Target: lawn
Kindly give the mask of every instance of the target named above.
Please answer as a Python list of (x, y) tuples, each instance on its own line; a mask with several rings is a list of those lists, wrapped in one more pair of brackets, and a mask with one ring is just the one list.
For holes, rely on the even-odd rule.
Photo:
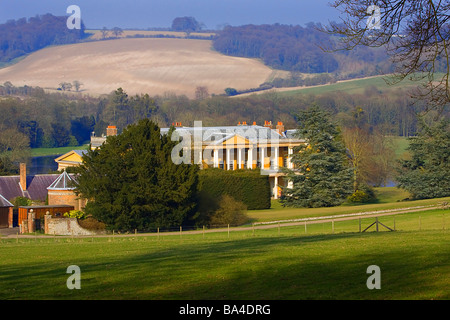
[(48, 156), (55, 155), (60, 155), (64, 154), (73, 150), (85, 150), (90, 146), (88, 145), (84, 145), (80, 146), (71, 146), (67, 147), (51, 148), (35, 148), (31, 149), (31, 156), (34, 157)]
[[(95, 238), (73, 238), (0, 239), (0, 299), (118, 299), (187, 300), (225, 300), (368, 299), (450, 299), (450, 252), (448, 227), (450, 216), (448, 211), (437, 210), (425, 213), (418, 213), (396, 216), (397, 232), (355, 232), (356, 221), (339, 222), (333, 234), (326, 224), (308, 225), (308, 231), (303, 226), (244, 231), (190, 235), (143, 236)], [(66, 268), (72, 264), (81, 268), (81, 290), (68, 290), (66, 286)], [(381, 290), (369, 290), (366, 285), (368, 275), (366, 271), (369, 265), (378, 265), (381, 271)], [(383, 217), (383, 223), (391, 225), (393, 217)]]
[(343, 205), (336, 207), (312, 208), (295, 208), (283, 207), (278, 200), (272, 200), (272, 205), (270, 209), (260, 210), (249, 210), (247, 213), (252, 222), (280, 221), (285, 220), (299, 219), (309, 217), (322, 217), (346, 214), (367, 212), (415, 207), (437, 205), (445, 201), (450, 202), (450, 197), (436, 199), (432, 199), (408, 201), (401, 201), (410, 197), (409, 193), (396, 187), (384, 187), (375, 189), (378, 199), (377, 203), (361, 204), (352, 204), (344, 203)]

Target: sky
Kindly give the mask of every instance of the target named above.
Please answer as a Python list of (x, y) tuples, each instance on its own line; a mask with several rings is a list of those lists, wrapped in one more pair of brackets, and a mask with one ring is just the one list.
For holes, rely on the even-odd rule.
[(329, 21), (338, 20), (338, 12), (328, 4), (333, 0), (125, 0), (0, 0), (0, 24), (12, 19), (27, 18), (42, 14), (49, 13), (58, 16), (69, 16), (66, 9), (71, 5), (78, 5), (81, 10), (81, 17), (86, 27), (91, 29), (120, 27), (124, 29), (129, 28), (145, 29), (150, 28), (165, 28), (170, 27), (175, 17), (192, 16), (205, 25), (207, 29), (215, 29), (226, 24), (236, 26), (248, 24), (269, 24), (278, 23), (282, 24), (303, 25), (309, 22), (319, 22), (326, 25)]

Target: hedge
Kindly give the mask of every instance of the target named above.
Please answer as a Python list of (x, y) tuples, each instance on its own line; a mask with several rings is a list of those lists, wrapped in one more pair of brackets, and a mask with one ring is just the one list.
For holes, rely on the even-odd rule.
[(216, 168), (209, 168), (199, 171), (199, 189), (203, 196), (213, 199), (218, 199), (223, 195), (227, 194), (236, 200), (244, 203), (249, 210), (262, 209), (267, 209), (271, 207), (270, 185), (268, 175), (261, 175), (260, 170), (231, 170), (229, 171)]

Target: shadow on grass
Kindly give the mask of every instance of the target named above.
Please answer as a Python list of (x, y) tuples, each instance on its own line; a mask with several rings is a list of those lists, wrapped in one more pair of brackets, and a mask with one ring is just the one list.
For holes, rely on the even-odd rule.
[[(49, 260), (42, 264), (22, 263), (18, 260), (14, 263), (2, 266), (0, 299), (84, 299), (229, 300), (354, 299), (413, 299), (450, 298), (443, 285), (450, 275), (445, 266), (449, 264), (450, 248), (441, 246), (441, 233), (413, 233), (347, 234), (235, 239), (229, 241), (223, 240), (188, 241), (118, 242), (88, 243), (81, 245), (67, 245), (48, 250)], [(66, 268), (71, 264), (79, 265), (82, 273), (82, 290), (68, 290), (66, 286)], [(366, 285), (367, 277), (367, 267), (374, 264), (380, 266), (382, 273), (382, 290), (369, 290)], [(74, 250), (79, 250), (77, 254), (71, 254)]]

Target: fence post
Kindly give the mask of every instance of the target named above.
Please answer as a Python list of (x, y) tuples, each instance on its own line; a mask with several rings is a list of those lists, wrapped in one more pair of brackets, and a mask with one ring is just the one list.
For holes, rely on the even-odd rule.
[(378, 219), (378, 217), (376, 217), (376, 232), (379, 232)]
[(305, 229), (305, 235), (307, 232), (307, 225), (306, 220), (304, 225)]
[(229, 223), (227, 228), (228, 236), (228, 240), (230, 236), (230, 226)]
[(395, 216), (393, 218), (393, 225), (394, 231), (396, 231), (396, 227)]
[(159, 239), (160, 236), (159, 231), (159, 226), (157, 229), (157, 239), (159, 242), (160, 237)]
[(359, 218), (359, 233), (361, 233), (361, 218)]
[(332, 232), (334, 235), (334, 220), (332, 220)]
[(280, 222), (278, 222), (278, 236), (280, 236)]
[(182, 226), (180, 226), (180, 239), (182, 239)]

